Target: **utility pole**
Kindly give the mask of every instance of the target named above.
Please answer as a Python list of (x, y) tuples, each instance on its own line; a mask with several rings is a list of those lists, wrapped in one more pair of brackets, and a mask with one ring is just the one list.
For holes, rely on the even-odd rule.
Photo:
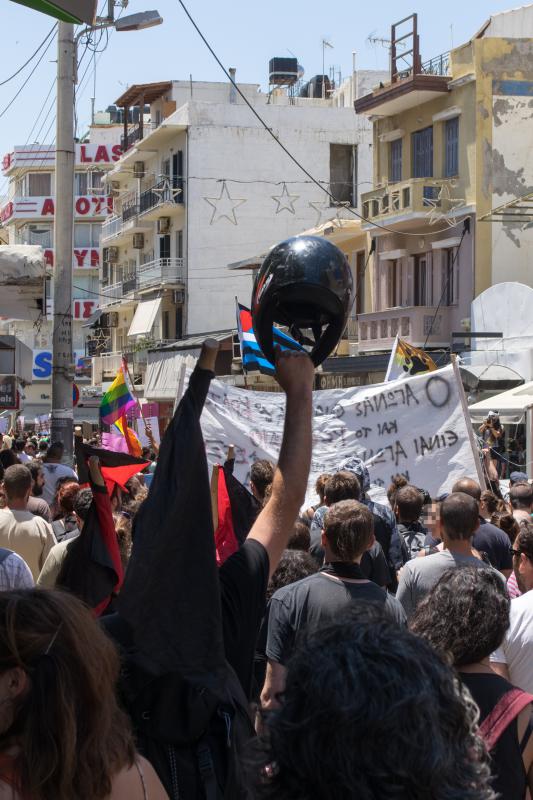
[(56, 167), (54, 241), (55, 249), (53, 287), (54, 285), (52, 400), (51, 441), (61, 441), (64, 446), (64, 461), (71, 464), (73, 452), (73, 382), (74, 376), (72, 342), (72, 269), (74, 202), (74, 172), (75, 154), (74, 131), (74, 81), (75, 59), (74, 27), (72, 23), (59, 22), (58, 34), (57, 89)]

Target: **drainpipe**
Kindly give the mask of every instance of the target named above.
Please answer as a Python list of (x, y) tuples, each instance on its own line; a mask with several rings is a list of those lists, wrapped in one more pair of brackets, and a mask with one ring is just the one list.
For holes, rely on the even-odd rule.
[[(230, 83), (230, 89), (229, 100), (230, 104), (237, 104), (237, 92), (234, 83)], [(228, 71), (233, 82), (237, 81), (236, 80), (236, 68), (230, 67)]]

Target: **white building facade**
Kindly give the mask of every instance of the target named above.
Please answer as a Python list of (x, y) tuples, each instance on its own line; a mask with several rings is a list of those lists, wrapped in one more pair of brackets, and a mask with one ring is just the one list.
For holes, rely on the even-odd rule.
[[(107, 178), (115, 195), (115, 214), (105, 222), (102, 233), (102, 303), (106, 311), (117, 311), (110, 334), (112, 352), (139, 351), (142, 345), (235, 328), (235, 298), (249, 306), (251, 291), (251, 275), (227, 267), (262, 251), (279, 241), (334, 218), (353, 219), (360, 206), (360, 194), (372, 182), (372, 133), (370, 121), (354, 115), (351, 87), (327, 99), (291, 97), (281, 90), (268, 95), (256, 85), (239, 84), (240, 89), (273, 133), (320, 185), (316, 185), (277, 143), (230, 84), (176, 81), (130, 87), (117, 103), (130, 119), (132, 107), (145, 111), (136, 115), (139, 122), (123, 131), (123, 155)], [(359, 92), (369, 91), (381, 78), (383, 73), (363, 72), (358, 77)], [(332, 201), (321, 187), (333, 193)], [(95, 381), (103, 374), (96, 369)]]
[[(26, 388), (25, 412), (28, 418), (49, 412), (51, 401), (53, 297), (55, 187), (55, 146), (32, 144), (14, 147), (3, 159), (3, 175), (9, 178), (8, 198), (0, 210), (0, 221), (4, 237), (8, 244), (42, 245), (49, 277), (42, 310), (36, 322), (13, 319), (0, 320), (0, 332), (15, 335), (33, 351), (33, 385)], [(121, 127), (116, 124), (93, 125), (86, 140), (76, 145), (74, 193), (75, 197), (72, 262), (73, 280), (72, 325), (73, 348), (76, 366), (76, 379), (81, 385), (90, 383), (90, 372), (85, 365), (86, 341), (89, 331), (86, 323), (98, 309), (99, 301), (100, 235), (103, 221), (113, 213), (113, 198), (109, 196), (103, 178), (121, 157)], [(85, 418), (89, 412), (85, 411), (80, 415)]]

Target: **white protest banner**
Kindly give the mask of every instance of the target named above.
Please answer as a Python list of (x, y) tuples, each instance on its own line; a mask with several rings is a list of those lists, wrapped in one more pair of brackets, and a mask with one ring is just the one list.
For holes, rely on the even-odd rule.
[(4, 416), (5, 417), (0, 417), (0, 434), (6, 434), (8, 429), (9, 423), (9, 418)]
[[(474, 454), (458, 371), (451, 365), (440, 370), (373, 386), (313, 392), (313, 453), (309, 484), (309, 497), (318, 474), (334, 471), (344, 459), (356, 455), (366, 461), (374, 459), (369, 469), (372, 485), (387, 488), (396, 473), (405, 474), (409, 481), (435, 496), (451, 490), (453, 483), (461, 477), (468, 476), (482, 480), (479, 463)], [(251, 462), (262, 457), (276, 462), (281, 443), (285, 410), (284, 394), (246, 391), (213, 379), (202, 417), (202, 426), (209, 464), (224, 463), (228, 446), (234, 443), (236, 453), (235, 476), (247, 484)]]

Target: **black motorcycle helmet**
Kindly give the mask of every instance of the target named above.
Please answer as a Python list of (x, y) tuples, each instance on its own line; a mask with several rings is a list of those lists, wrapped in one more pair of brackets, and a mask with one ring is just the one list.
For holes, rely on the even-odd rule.
[[(353, 297), (353, 284), (351, 271), (345, 255), (334, 245), (325, 238), (312, 236), (292, 237), (274, 247), (266, 257), (256, 278), (252, 294), (252, 317), (255, 334), (264, 356), (273, 364), (275, 360), (272, 327), (274, 323), (288, 327), (291, 335), (301, 344), (311, 346), (309, 354), (316, 367), (330, 354), (337, 344), (345, 328)], [(308, 338), (301, 332), (308, 328), (313, 332), (314, 341)]]

